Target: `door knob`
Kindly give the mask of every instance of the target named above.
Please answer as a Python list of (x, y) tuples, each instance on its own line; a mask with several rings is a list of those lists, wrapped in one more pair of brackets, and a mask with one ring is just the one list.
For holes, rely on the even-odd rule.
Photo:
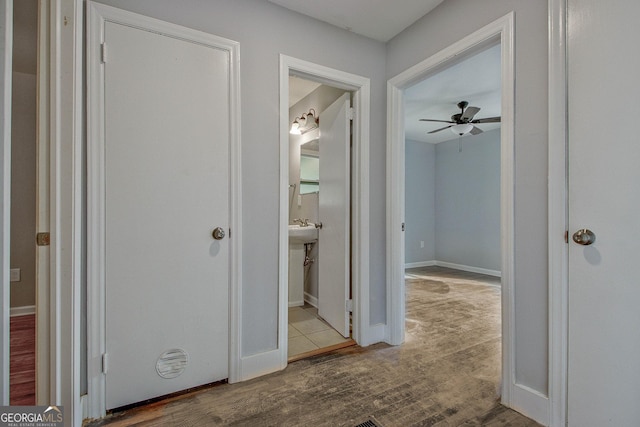
[(581, 229), (575, 232), (572, 237), (574, 242), (581, 245), (590, 245), (594, 243), (596, 238), (595, 234), (591, 230), (584, 228), (586, 229)]
[(214, 229), (212, 233), (212, 237), (216, 240), (222, 240), (225, 236), (225, 232), (223, 228), (219, 227), (218, 227)]

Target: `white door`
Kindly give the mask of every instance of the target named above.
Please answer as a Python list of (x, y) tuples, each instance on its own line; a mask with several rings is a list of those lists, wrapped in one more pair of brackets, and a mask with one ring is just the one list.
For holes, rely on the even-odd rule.
[(106, 346), (108, 370), (106, 376), (107, 409), (114, 408), (227, 378), (228, 374), (229, 239), (212, 239), (213, 228), (220, 227), (228, 233), (229, 213), (229, 60), (228, 52), (190, 41), (107, 21), (104, 31), (106, 52), (104, 96), (105, 132), (104, 164), (105, 178)]
[(320, 134), (319, 147), (320, 159), (319, 182), (319, 219), (323, 224), (319, 234), (319, 258), (318, 311), (320, 316), (345, 337), (349, 337), (349, 315), (346, 305), (350, 290), (350, 94), (346, 93), (321, 113), (319, 119)]
[[(569, 425), (575, 427), (640, 426), (640, 282), (637, 269), (640, 259), (640, 232), (637, 227), (640, 216), (640, 140), (636, 123), (640, 115), (640, 55), (634, 44), (640, 39), (640, 2), (636, 0), (605, 2), (598, 0), (570, 0), (568, 9), (569, 177), (569, 314), (568, 413)], [(592, 245), (581, 245), (572, 241), (572, 234), (586, 227), (597, 236)]]

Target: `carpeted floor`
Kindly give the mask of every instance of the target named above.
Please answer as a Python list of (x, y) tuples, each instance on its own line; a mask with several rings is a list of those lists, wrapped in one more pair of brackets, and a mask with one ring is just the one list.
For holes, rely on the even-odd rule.
[(117, 414), (89, 425), (95, 426), (206, 426), (213, 425), (250, 426), (355, 426), (373, 417), (383, 427), (439, 426), (539, 426), (535, 422), (499, 404), (500, 350), (500, 298), (499, 279), (434, 267), (407, 271), (407, 305), (406, 344), (396, 347), (380, 344), (366, 348), (352, 347), (292, 363), (283, 371), (242, 383), (221, 385)]

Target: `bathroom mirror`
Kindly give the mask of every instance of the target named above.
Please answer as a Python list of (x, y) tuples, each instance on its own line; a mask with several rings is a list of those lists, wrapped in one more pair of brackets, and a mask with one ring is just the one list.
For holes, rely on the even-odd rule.
[(300, 187), (299, 194), (305, 194), (319, 192), (319, 155), (318, 151), (308, 150), (301, 150), (300, 163)]

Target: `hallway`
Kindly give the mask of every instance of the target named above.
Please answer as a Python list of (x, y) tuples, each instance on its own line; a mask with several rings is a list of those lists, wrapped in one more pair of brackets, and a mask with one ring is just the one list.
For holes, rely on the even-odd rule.
[(88, 425), (95, 426), (175, 426), (179, 425), (292, 426), (355, 426), (372, 418), (381, 426), (539, 426), (534, 421), (499, 405), (500, 345), (500, 300), (499, 279), (437, 267), (426, 267), (407, 270), (407, 320), (406, 343), (398, 347), (379, 344), (366, 348), (351, 347), (292, 363), (284, 371), (238, 384), (224, 384), (121, 413)]

